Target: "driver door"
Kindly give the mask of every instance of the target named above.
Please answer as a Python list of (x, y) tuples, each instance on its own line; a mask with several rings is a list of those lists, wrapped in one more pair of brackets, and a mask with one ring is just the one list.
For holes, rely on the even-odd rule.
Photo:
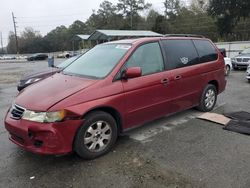
[(164, 63), (160, 47), (158, 42), (152, 42), (139, 46), (125, 64), (125, 68), (134, 67), (140, 67), (142, 70), (142, 76), (121, 81), (123, 85), (124, 91), (124, 95), (126, 111), (125, 120), (127, 128), (131, 128), (132, 126), (139, 125), (145, 122), (159, 117), (168, 112), (171, 108), (167, 106), (166, 101), (168, 95), (168, 91), (167, 91), (169, 87), (168, 82), (168, 73), (164, 71)]

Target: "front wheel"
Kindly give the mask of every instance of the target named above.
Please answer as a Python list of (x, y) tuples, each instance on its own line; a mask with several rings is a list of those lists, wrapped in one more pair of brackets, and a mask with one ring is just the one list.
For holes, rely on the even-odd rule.
[(211, 84), (208, 84), (203, 91), (200, 101), (200, 103), (198, 107), (199, 110), (205, 112), (211, 111), (214, 107), (216, 103), (217, 99), (217, 90), (215, 86)]
[(81, 126), (76, 135), (74, 143), (74, 149), (79, 156), (85, 159), (93, 159), (102, 155), (103, 155), (111, 150), (115, 143), (117, 138), (117, 124), (113, 117), (109, 114), (105, 112), (101, 111), (95, 111), (86, 116), (84, 124)]

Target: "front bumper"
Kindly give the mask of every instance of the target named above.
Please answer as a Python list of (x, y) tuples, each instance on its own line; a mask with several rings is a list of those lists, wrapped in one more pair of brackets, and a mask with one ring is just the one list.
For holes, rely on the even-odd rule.
[(75, 135), (78, 129), (83, 122), (83, 120), (67, 120), (63, 122), (47, 123), (43, 123), (33, 122), (25, 120), (19, 119), (21, 120), (15, 120), (10, 117), (9, 111), (5, 119), (5, 127), (10, 135), (9, 139), (16, 144), (26, 150), (30, 151), (34, 153), (45, 154), (65, 154), (71, 152)]
[(233, 68), (247, 68), (249, 66), (249, 62), (240, 62), (232, 61), (232, 64)]

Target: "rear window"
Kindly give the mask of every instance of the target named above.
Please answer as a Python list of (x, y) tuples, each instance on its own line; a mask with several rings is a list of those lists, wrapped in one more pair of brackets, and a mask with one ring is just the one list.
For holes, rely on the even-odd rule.
[(217, 60), (218, 56), (217, 51), (215, 48), (209, 41), (205, 40), (193, 40), (196, 48), (198, 52), (200, 59), (200, 63), (209, 62), (209, 61), (213, 61)]
[(190, 40), (184, 39), (186, 40), (181, 39), (177, 39), (175, 40), (163, 40), (162, 43), (163, 44), (165, 53), (167, 57), (167, 61), (166, 64), (168, 69), (174, 69), (197, 64), (199, 63), (199, 58), (196, 50), (192, 41)]

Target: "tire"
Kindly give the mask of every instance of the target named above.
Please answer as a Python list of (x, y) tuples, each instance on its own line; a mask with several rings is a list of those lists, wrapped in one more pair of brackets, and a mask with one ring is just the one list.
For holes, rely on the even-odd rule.
[(226, 65), (225, 70), (225, 76), (228, 76), (229, 75), (231, 70), (230, 71), (230, 66), (228, 65)]
[(239, 68), (237, 67), (233, 67), (234, 70), (239, 70)]
[(93, 159), (98, 157), (107, 153), (111, 150), (115, 143), (117, 138), (117, 124), (114, 118), (109, 114), (105, 112), (101, 111), (95, 111), (86, 116), (84, 124), (81, 126), (76, 134), (74, 142), (74, 151), (81, 157), (85, 159)]
[(203, 91), (200, 101), (200, 103), (198, 107), (197, 106), (198, 110), (199, 110), (203, 112), (208, 112), (212, 110), (213, 110), (213, 109), (215, 105), (217, 100), (217, 90), (215, 86), (211, 84), (208, 84)]

